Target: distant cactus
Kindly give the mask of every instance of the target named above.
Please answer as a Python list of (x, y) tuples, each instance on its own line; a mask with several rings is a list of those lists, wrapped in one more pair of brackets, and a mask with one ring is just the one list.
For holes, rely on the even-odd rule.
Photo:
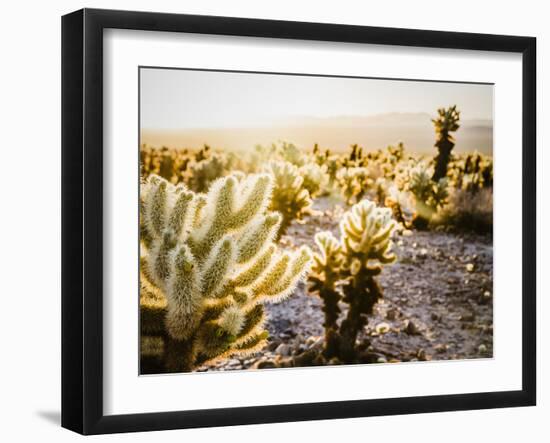
[(342, 194), (347, 204), (353, 204), (353, 203), (361, 200), (369, 189), (374, 185), (374, 181), (370, 178), (368, 169), (364, 167), (348, 167), (340, 170), (337, 174), (337, 179), (339, 183)]
[(194, 158), (196, 162), (200, 162), (209, 158), (210, 158), (211, 152), (211, 148), (210, 146), (205, 144), (200, 150), (195, 153), (195, 158)]
[(272, 178), (268, 175), (241, 175), (216, 179), (206, 195), (193, 193), (183, 185), (174, 186), (158, 176), (150, 176), (141, 187), (141, 240), (141, 328), (147, 334), (156, 333), (164, 337), (163, 365), (166, 372), (190, 371), (205, 363), (216, 359), (255, 352), (264, 345), (268, 334), (263, 328), (264, 312), (263, 303), (276, 302), (289, 295), (307, 271), (311, 258), (309, 248), (303, 248), (293, 253), (278, 251), (272, 240), (281, 222), (280, 214), (266, 211), (271, 196)]
[(449, 170), (448, 175), (454, 187), (461, 190), (467, 191), (473, 194), (484, 188), (491, 188), (493, 185), (493, 162), (491, 157), (485, 156), (475, 151), (474, 153), (461, 156), (454, 156), (449, 165)]
[(337, 181), (337, 175), (339, 170), (341, 166), (340, 162), (337, 156), (328, 155), (326, 159), (325, 163), (327, 170), (328, 178), (328, 186), (331, 190), (334, 187)]
[(270, 173), (274, 180), (273, 192), (270, 209), (279, 212), (282, 216), (282, 220), (278, 234), (279, 237), (285, 233), (293, 220), (301, 220), (303, 216), (309, 213), (311, 208), (312, 202), (308, 191), (304, 186), (304, 179), (300, 174), (298, 168), (294, 165), (288, 162), (282, 162), (271, 162), (267, 167), (266, 172)]
[(228, 171), (224, 159), (221, 155), (215, 154), (206, 159), (200, 161), (192, 165), (192, 173), (189, 177), (188, 181), (188, 185), (194, 192), (205, 192), (215, 180), (226, 175)]
[(147, 177), (153, 174), (159, 175), (172, 183), (177, 183), (181, 181), (185, 175), (190, 158), (186, 149), (177, 149), (165, 147), (160, 148), (160, 149), (143, 145), (140, 150), (140, 155), (141, 177)]
[[(325, 343), (324, 354), (327, 359), (336, 359), (343, 363), (352, 363), (360, 361), (356, 345), (357, 336), (367, 323), (367, 317), (372, 314), (374, 306), (382, 296), (382, 291), (374, 278), (382, 271), (382, 266), (393, 262), (397, 258), (392, 251), (391, 236), (396, 225), (392, 219), (390, 209), (375, 207), (374, 203), (364, 200), (354, 205), (344, 216), (340, 226), (340, 240), (336, 239), (330, 232), (317, 233), (315, 240), (320, 252), (314, 255), (314, 263), (309, 278), (310, 292), (317, 295), (324, 301), (325, 323)], [(339, 327), (337, 322), (340, 312), (339, 301), (343, 301), (349, 308)]]
[(349, 155), (343, 159), (344, 166), (349, 167), (363, 166), (363, 148), (356, 144), (353, 144), (351, 148)]
[(460, 112), (456, 109), (456, 105), (455, 105), (446, 109), (442, 108), (438, 109), (438, 118), (432, 120), (436, 134), (436, 141), (435, 145), (438, 149), (438, 154), (435, 158), (435, 166), (432, 178), (433, 182), (439, 182), (441, 179), (446, 177), (448, 164), (451, 158), (451, 152), (455, 144), (455, 141), (451, 133), (456, 131), (461, 127), (458, 123), (460, 119)]
[(250, 172), (258, 172), (263, 170), (268, 163), (276, 158), (277, 154), (277, 145), (273, 144), (266, 146), (258, 144), (254, 146), (254, 148), (249, 158), (249, 164), (248, 168)]
[(299, 169), (299, 173), (303, 178), (303, 187), (308, 190), (310, 197), (314, 198), (321, 194), (324, 190), (325, 191), (328, 184), (329, 179), (326, 171), (326, 167), (320, 166), (316, 163), (307, 163)]
[(414, 204), (414, 200), (409, 192), (400, 190), (395, 184), (389, 187), (384, 203), (385, 206), (391, 209), (394, 217), (404, 228), (410, 228), (415, 214)]
[(429, 170), (424, 164), (420, 163), (412, 169), (411, 168), (409, 189), (415, 198), (416, 202), (416, 213), (413, 222), (417, 228), (426, 228), (434, 215), (444, 206), (447, 201), (448, 195), (448, 178), (443, 178), (435, 183), (431, 179)]
[(278, 149), (280, 156), (283, 160), (292, 164), (299, 167), (304, 165), (306, 161), (305, 157), (298, 147), (291, 143), (286, 142), (282, 142)]

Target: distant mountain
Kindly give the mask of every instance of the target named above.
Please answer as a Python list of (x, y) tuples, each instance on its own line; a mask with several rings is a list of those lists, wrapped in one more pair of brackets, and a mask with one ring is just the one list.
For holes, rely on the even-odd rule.
[[(206, 143), (216, 148), (231, 150), (250, 148), (257, 144), (268, 144), (281, 140), (292, 142), (307, 150), (317, 143), (323, 148), (329, 147), (336, 152), (347, 150), (350, 145), (356, 143), (370, 150), (381, 148), (402, 141), (408, 149), (420, 153), (433, 153), (435, 136), (430, 114), (424, 113), (388, 113), (370, 116), (339, 116), (324, 118), (301, 116), (267, 127), (194, 129), (190, 130), (142, 130), (141, 142), (155, 146), (196, 147)], [(487, 154), (492, 154), (493, 138), (493, 126), (491, 120), (473, 119), (460, 122), (461, 127), (456, 133), (456, 151), (463, 152), (477, 151)]]

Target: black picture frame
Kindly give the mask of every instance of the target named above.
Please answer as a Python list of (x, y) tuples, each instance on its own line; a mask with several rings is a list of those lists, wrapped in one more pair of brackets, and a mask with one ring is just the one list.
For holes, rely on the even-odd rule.
[[(207, 16), (83, 9), (64, 16), (62, 20), (62, 426), (83, 434), (94, 434), (296, 421), (524, 406), (536, 405), (536, 38), (526, 37), (416, 30)], [(522, 128), (523, 257), (522, 264), (522, 390), (510, 391), (314, 403), (118, 415), (103, 415), (103, 358), (102, 319), (103, 217), (103, 31), (108, 28), (324, 41), (507, 52), (521, 54), (523, 67)]]

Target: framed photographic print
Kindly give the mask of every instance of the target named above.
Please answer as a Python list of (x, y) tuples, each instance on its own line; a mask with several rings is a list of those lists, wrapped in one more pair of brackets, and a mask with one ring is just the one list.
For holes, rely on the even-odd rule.
[(62, 17), (62, 171), (63, 175), (62, 426), (84, 434), (92, 434), (535, 405), (536, 397), (536, 279), (535, 38), (234, 18), (84, 9)]

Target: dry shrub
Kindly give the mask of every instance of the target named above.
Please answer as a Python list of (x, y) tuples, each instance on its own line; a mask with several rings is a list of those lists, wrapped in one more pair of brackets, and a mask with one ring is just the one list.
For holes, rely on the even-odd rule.
[(455, 189), (450, 195), (448, 204), (444, 208), (438, 216), (437, 224), (449, 226), (450, 228), (462, 231), (472, 231), (480, 233), (492, 233), (493, 227), (493, 187), (481, 189), (474, 193), (465, 190)]

